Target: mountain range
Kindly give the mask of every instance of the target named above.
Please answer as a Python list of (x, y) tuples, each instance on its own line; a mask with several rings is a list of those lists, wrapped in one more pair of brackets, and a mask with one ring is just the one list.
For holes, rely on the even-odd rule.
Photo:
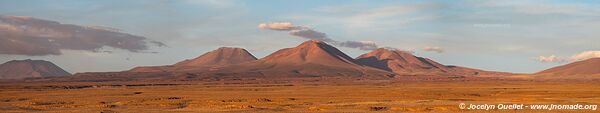
[(511, 74), (509, 73), (495, 72), (469, 68), (457, 66), (445, 65), (439, 63), (427, 58), (419, 57), (413, 55), (412, 53), (404, 51), (387, 49), (383, 48), (380, 48), (359, 56), (356, 60), (361, 64), (389, 71), (398, 74), (431, 75), (462, 75), (466, 76), (475, 75), (480, 75), (503, 74)]
[(429, 59), (415, 56), (409, 52), (380, 48), (354, 58), (349, 56), (338, 49), (322, 41), (316, 40), (308, 40), (295, 47), (281, 49), (261, 59), (257, 59), (245, 49), (225, 47), (206, 53), (195, 58), (179, 62), (172, 65), (137, 67), (124, 72), (142, 73), (161, 72), (166, 72), (175, 75), (189, 76), (186, 78), (221, 78), (226, 76), (232, 78), (243, 78), (247, 77), (277, 79), (309, 77), (339, 77), (369, 79), (387, 79), (405, 75), (444, 76), (468, 76), (491, 75), (506, 75), (511, 73), (487, 71), (476, 69), (457, 66), (444, 65)]
[[(384, 79), (402, 78), (402, 76), (445, 77), (502, 77), (502, 75), (513, 75), (513, 73), (489, 71), (458, 66), (446, 65), (437, 62), (430, 59), (416, 56), (409, 52), (399, 50), (380, 48), (371, 51), (361, 55), (356, 58), (352, 58), (338, 49), (322, 41), (314, 40), (309, 40), (295, 47), (281, 49), (263, 58), (259, 59), (243, 48), (223, 47), (217, 49), (206, 53), (194, 58), (178, 62), (171, 65), (157, 66), (140, 66), (126, 71), (118, 72), (95, 72), (77, 73), (75, 76), (59, 78), (65, 80), (71, 79), (84, 80), (97, 80), (101, 81), (122, 80), (153, 79), (157, 80), (166, 79), (181, 79), (185, 80), (202, 79), (239, 79), (243, 78), (274, 79), (303, 78), (311, 77), (328, 78)], [(15, 60), (0, 65), (0, 79), (21, 79), (31, 77), (44, 77), (65, 76), (70, 74), (59, 67), (47, 61), (35, 60)], [(594, 58), (586, 60), (572, 63), (552, 68), (533, 74), (534, 75), (562, 75), (600, 74), (600, 58)]]

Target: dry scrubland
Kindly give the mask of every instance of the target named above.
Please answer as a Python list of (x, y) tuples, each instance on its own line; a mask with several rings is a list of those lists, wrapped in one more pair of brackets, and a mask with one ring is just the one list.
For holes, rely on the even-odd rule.
[[(425, 82), (405, 81), (362, 81), (351, 83), (340, 83), (330, 82), (326, 83), (312, 82), (295, 83), (291, 82), (280, 83), (252, 82), (146, 82), (80, 83), (3, 83), (0, 88), (0, 112), (6, 112), (308, 112), (463, 112), (485, 112), (481, 111), (465, 111), (458, 108), (458, 103), (486, 103), (490, 104), (505, 103), (542, 104), (546, 103), (561, 104), (600, 104), (600, 82), (542, 82), (520, 81), (496, 81), (429, 81)], [(547, 110), (528, 111), (524, 110), (519, 112), (575, 112), (562, 110), (545, 111)], [(494, 112), (516, 112), (513, 110), (494, 110)], [(578, 113), (586, 110), (579, 110)]]

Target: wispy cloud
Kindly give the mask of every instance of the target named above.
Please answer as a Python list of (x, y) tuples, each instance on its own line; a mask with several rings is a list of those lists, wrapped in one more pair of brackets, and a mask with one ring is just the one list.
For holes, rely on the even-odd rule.
[(578, 2), (566, 3), (541, 2), (539, 1), (530, 1), (524, 0), (526, 1), (478, 1), (477, 4), (479, 6), (485, 7), (502, 8), (507, 9), (512, 12), (517, 13), (535, 15), (547, 15), (556, 14), (569, 15), (592, 16), (596, 16), (600, 15), (600, 11), (592, 5)]
[(226, 8), (235, 6), (235, 4), (233, 0), (181, 0), (187, 3), (197, 4), (209, 7), (218, 8)]
[(289, 31), (288, 33), (293, 36), (296, 36), (305, 38), (313, 40), (320, 40), (328, 42), (337, 42), (333, 40), (329, 38), (328, 38), (326, 34), (315, 30), (311, 28), (304, 26), (296, 26), (289, 22), (272, 22), (270, 23), (260, 23), (258, 26), (258, 28), (263, 29), (275, 30), (280, 31)]
[[(431, 17), (416, 16), (414, 17), (405, 17), (417, 12), (418, 12), (422, 9), (430, 7), (430, 5), (401, 5), (397, 6), (388, 6), (367, 10), (360, 12), (358, 12), (348, 17), (346, 21), (351, 27), (370, 27), (379, 24), (388, 24), (392, 23), (395, 25), (400, 25), (407, 24), (412, 22), (430, 19)], [(402, 19), (394, 20), (390, 18), (399, 18), (402, 17)]]
[(426, 10), (442, 7), (438, 4), (434, 3), (423, 3), (421, 4), (394, 4), (377, 6), (377, 7), (366, 5), (356, 4), (320, 7), (303, 14), (291, 14), (284, 17), (284, 19), (289, 19), (301, 21), (307, 21), (317, 25), (337, 25), (346, 30), (381, 30), (404, 27), (406, 25), (428, 20), (432, 20), (438, 17), (438, 15), (427, 13), (422, 13)]
[(436, 46), (426, 46), (428, 47), (424, 47), (423, 50), (426, 51), (430, 51), (440, 53), (444, 52), (444, 49), (440, 47)]
[[(373, 50), (378, 48), (378, 46), (375, 42), (369, 41), (344, 41), (346, 42), (342, 42), (336, 43), (339, 45), (345, 47), (353, 48), (357, 48), (361, 50)], [(392, 47), (387, 47), (390, 48)]]

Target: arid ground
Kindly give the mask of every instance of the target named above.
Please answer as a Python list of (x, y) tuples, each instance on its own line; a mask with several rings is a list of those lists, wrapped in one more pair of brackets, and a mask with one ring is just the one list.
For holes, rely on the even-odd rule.
[(0, 87), (0, 112), (139, 112), (278, 112), (598, 112), (589, 110), (460, 110), (459, 103), (474, 104), (513, 104), (600, 104), (600, 82), (580, 82), (558, 81), (554, 82), (495, 80), (476, 81), (356, 81), (352, 83), (332, 82), (323, 83), (318, 81), (310, 82), (237, 82), (233, 81), (225, 82), (129, 82), (91, 83), (83, 82), (61, 83), (2, 83)]

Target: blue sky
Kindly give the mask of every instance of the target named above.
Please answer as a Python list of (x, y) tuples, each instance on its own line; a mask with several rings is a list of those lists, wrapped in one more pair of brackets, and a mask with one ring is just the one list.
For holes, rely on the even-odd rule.
[[(30, 16), (35, 18), (85, 26), (104, 26), (119, 29), (124, 32), (141, 36), (165, 43), (169, 47), (152, 47), (148, 50), (159, 53), (137, 53), (109, 47), (102, 48), (114, 52), (108, 53), (71, 50), (62, 50), (62, 55), (33, 56), (0, 54), (0, 62), (18, 59), (43, 59), (51, 61), (71, 72), (106, 71), (118, 71), (125, 70), (141, 65), (164, 65), (195, 57), (205, 52), (224, 46), (245, 48), (259, 58), (267, 55), (281, 48), (292, 47), (308, 39), (289, 35), (283, 32), (256, 28), (259, 23), (282, 22), (289, 22), (299, 26), (306, 26), (326, 34), (330, 38), (342, 41), (372, 41), (383, 47), (391, 47), (415, 52), (415, 55), (430, 58), (443, 64), (463, 66), (488, 70), (528, 73), (567, 63), (568, 59), (583, 52), (600, 50), (600, 5), (598, 1), (585, 0), (573, 1), (531, 0), (506, 1), (502, 0), (485, 1), (481, 0), (449, 1), (412, 1), (384, 0), (380, 1), (360, 0), (332, 0), (292, 1), (270, 0), (251, 1), (223, 0), (2, 0), (0, 4), (0, 15)], [(355, 57), (368, 51), (351, 48), (338, 47), (351, 56)], [(427, 51), (422, 48), (435, 47), (444, 52)], [(556, 56), (553, 60), (542, 60), (551, 56)]]

